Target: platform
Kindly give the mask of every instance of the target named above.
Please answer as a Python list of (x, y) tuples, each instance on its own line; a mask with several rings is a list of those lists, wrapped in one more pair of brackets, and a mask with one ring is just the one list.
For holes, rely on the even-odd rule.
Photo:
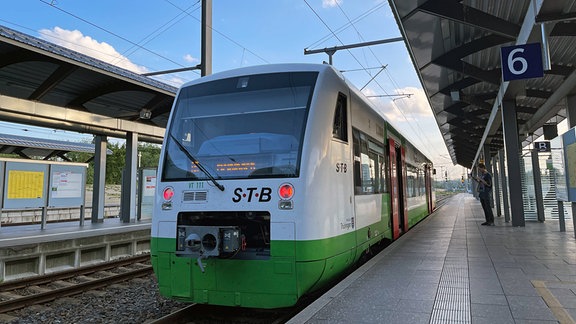
[(40, 224), (30, 225), (4, 226), (0, 228), (0, 282), (12, 280), (75, 268), (148, 252), (150, 251), (150, 232), (151, 224), (150, 220), (133, 223), (122, 223), (119, 218), (106, 218), (103, 222), (92, 224), (89, 220), (82, 225), (77, 221), (46, 224), (45, 229), (41, 229)]
[(470, 195), (463, 193), (451, 198), (433, 214), (341, 282), (287, 323), (513, 323), (573, 323), (576, 316), (576, 241), (571, 220), (566, 223), (566, 232), (560, 232), (558, 221), (527, 222), (525, 227), (513, 227), (501, 217), (496, 217), (496, 226), (481, 226), (484, 218), (480, 202)]
[(85, 237), (89, 237), (129, 232), (143, 230), (150, 231), (151, 225), (151, 220), (140, 221), (129, 223), (124, 223), (118, 218), (105, 218), (101, 223), (93, 223), (88, 219), (81, 226), (78, 220), (70, 221), (66, 222), (50, 223), (46, 225), (45, 229), (41, 229), (41, 224), (4, 226), (0, 227), (0, 248), (13, 247), (26, 244), (52, 242), (56, 240), (75, 239)]

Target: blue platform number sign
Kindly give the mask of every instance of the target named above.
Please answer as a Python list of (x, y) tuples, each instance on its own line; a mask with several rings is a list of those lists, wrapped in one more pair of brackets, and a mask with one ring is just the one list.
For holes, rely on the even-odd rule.
[(508, 81), (522, 79), (537, 78), (543, 76), (543, 69), (541, 49), (540, 43), (531, 43), (522, 45), (510, 46), (501, 48), (501, 56), (503, 81)]

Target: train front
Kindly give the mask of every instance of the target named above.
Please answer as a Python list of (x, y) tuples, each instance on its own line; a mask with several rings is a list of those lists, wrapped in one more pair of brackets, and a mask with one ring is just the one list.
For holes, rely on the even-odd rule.
[(295, 219), (298, 207), (298, 188), (301, 169), (300, 165), (306, 121), (318, 72), (252, 73), (248, 68), (246, 74), (208, 77), (184, 86), (178, 93), (166, 133), (159, 166), (157, 191), (151, 241), (152, 261), (161, 293), (165, 296), (183, 301), (221, 305), (266, 308), (274, 308), (294, 305), (307, 283), (297, 282), (299, 269), (295, 261)]

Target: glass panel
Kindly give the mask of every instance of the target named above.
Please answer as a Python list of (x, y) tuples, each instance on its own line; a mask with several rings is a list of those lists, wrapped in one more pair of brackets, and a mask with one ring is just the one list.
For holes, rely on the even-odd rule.
[[(556, 183), (555, 176), (556, 170), (552, 160), (552, 154), (539, 154), (538, 160), (540, 171), (541, 182), (544, 211), (544, 216), (546, 220), (559, 220), (558, 205), (558, 198), (556, 192)], [(538, 221), (536, 201), (532, 163), (532, 159), (529, 151), (526, 151), (521, 160), (521, 167), (523, 171), (522, 177), (523, 201), (525, 220), (530, 221)], [(569, 203), (564, 205), (565, 220), (571, 220), (571, 209)]]
[(375, 170), (374, 160), (370, 158), (367, 154), (361, 153), (361, 166), (362, 188), (362, 192), (366, 194), (373, 193), (374, 191), (374, 180), (375, 174), (374, 170)]
[(341, 140), (346, 142), (348, 141), (347, 134), (347, 98), (343, 93), (339, 93), (337, 100), (335, 111), (335, 115), (333, 125), (333, 137)]
[(317, 73), (296, 73), (266, 74), (220, 80), (183, 88), (179, 94), (167, 136), (166, 158), (162, 175), (164, 180), (209, 179), (203, 168), (216, 179), (233, 179), (261, 177), (298, 177), (301, 147), (308, 107), (311, 97)]

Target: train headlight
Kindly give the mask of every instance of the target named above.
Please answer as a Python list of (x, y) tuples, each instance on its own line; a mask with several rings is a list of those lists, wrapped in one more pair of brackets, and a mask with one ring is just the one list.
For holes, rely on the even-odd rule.
[(278, 192), (279, 195), (281, 200), (280, 200), (278, 204), (278, 208), (282, 210), (290, 210), (294, 208), (292, 199), (294, 194), (294, 188), (292, 184), (288, 183), (284, 183), (279, 187)]
[(174, 195), (174, 189), (172, 187), (168, 187), (164, 189), (163, 194), (163, 199), (166, 201), (171, 201)]
[(292, 184), (288, 183), (285, 183), (280, 186), (278, 191), (279, 195), (282, 200), (291, 200), (294, 194), (294, 188)]
[(172, 187), (168, 187), (164, 189), (163, 193), (163, 197), (164, 201), (161, 206), (162, 210), (171, 210), (172, 208), (172, 201), (171, 201), (174, 195), (174, 190)]

